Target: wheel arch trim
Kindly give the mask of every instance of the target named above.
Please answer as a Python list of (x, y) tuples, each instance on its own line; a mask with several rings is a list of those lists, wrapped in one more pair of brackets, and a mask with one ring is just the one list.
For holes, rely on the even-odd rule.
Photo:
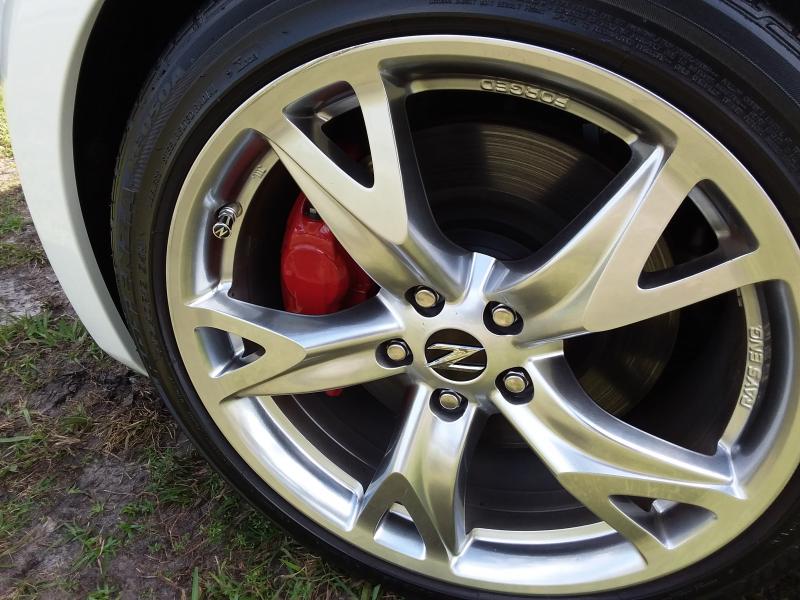
[(141, 373), (145, 373), (144, 365), (101, 272), (89, 238), (78, 195), (73, 144), (74, 113), (79, 73), (91, 32), (104, 0), (62, 0), (54, 4), (49, 0), (6, 0), (3, 28), (7, 35), (3, 43), (10, 60), (5, 60), (4, 85), (6, 107), (17, 165), (30, 212), (43, 246), (58, 279), (81, 320), (100, 347), (113, 357)]

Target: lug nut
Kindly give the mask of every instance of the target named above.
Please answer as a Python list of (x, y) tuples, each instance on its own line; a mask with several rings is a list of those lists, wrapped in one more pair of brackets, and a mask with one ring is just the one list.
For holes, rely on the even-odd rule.
[(414, 293), (414, 300), (417, 305), (418, 306), (424, 309), (429, 309), (435, 307), (439, 300), (439, 296), (436, 292), (428, 288), (420, 287)]
[(509, 371), (503, 378), (503, 385), (508, 392), (512, 394), (521, 394), (526, 388), (528, 384), (527, 379), (524, 374), (518, 371)]
[(430, 409), (441, 418), (447, 421), (453, 421), (461, 417), (467, 409), (467, 402), (464, 396), (450, 389), (438, 389), (430, 396)]
[(435, 316), (440, 313), (444, 306), (444, 299), (437, 292), (430, 288), (422, 286), (408, 289), (404, 297), (416, 311), (423, 316), (430, 318)]
[(534, 394), (534, 387), (527, 372), (522, 367), (517, 367), (499, 374), (495, 380), (495, 384), (505, 400), (513, 404), (525, 404), (533, 400)]
[(523, 325), (522, 319), (519, 314), (515, 311), (510, 306), (496, 302), (489, 302), (486, 306), (483, 315), (484, 325), (492, 332), (497, 335), (509, 336), (518, 334), (522, 331)]
[(504, 328), (511, 327), (517, 320), (517, 314), (512, 309), (505, 305), (499, 304), (492, 309), (491, 314), (493, 323), (499, 327)]
[(402, 341), (394, 341), (387, 344), (385, 351), (388, 358), (392, 361), (397, 363), (401, 363), (407, 360), (410, 354), (410, 351), (407, 345)]
[(461, 397), (457, 393), (449, 391), (444, 391), (439, 394), (438, 399), (441, 407), (445, 410), (450, 411), (454, 411), (461, 407)]

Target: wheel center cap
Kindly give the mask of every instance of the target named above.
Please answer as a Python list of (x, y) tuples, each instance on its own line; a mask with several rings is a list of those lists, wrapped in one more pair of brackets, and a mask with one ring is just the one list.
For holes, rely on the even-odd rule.
[(474, 380), (483, 373), (487, 365), (487, 358), (485, 349), (476, 338), (462, 331), (453, 329), (448, 329), (434, 333), (428, 340), (425, 347), (426, 365), (444, 378), (454, 381), (462, 382)]

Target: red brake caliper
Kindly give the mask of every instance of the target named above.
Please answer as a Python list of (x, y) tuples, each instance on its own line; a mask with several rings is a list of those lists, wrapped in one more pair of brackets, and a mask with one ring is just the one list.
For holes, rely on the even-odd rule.
[[(361, 303), (374, 295), (378, 288), (368, 275), (361, 269), (338, 242), (331, 231), (311, 205), (305, 195), (301, 193), (295, 202), (288, 219), (281, 253), (281, 277), (283, 301), (286, 310), (295, 313), (313, 315), (329, 314)], [(325, 391), (328, 396), (337, 396), (343, 393), (341, 389)]]

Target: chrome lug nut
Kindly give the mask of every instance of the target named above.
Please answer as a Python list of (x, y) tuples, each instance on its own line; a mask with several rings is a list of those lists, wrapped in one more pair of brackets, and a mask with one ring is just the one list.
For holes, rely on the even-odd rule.
[(440, 313), (444, 306), (444, 299), (435, 290), (423, 286), (419, 286), (408, 290), (405, 295), (406, 299), (413, 308), (421, 315), (428, 318), (434, 317)]
[(410, 351), (405, 342), (399, 340), (388, 343), (385, 350), (387, 356), (392, 362), (401, 363), (407, 360), (410, 355)]
[(241, 206), (237, 203), (233, 203), (223, 206), (217, 213), (217, 219), (212, 228), (213, 235), (219, 239), (224, 240), (230, 236), (235, 222), (241, 213)]
[(527, 372), (522, 367), (517, 367), (501, 373), (497, 377), (495, 381), (497, 387), (500, 392), (507, 401), (513, 404), (525, 404), (533, 400), (534, 396), (534, 387)]
[(491, 312), (492, 320), (495, 325), (502, 328), (507, 328), (512, 326), (517, 320), (517, 314), (512, 309), (505, 305), (499, 304), (493, 308)]
[(511, 370), (503, 378), (503, 384), (506, 390), (507, 391), (512, 394), (520, 394), (526, 390), (528, 383), (526, 376), (521, 371)]
[(506, 336), (519, 334), (522, 330), (523, 326), (522, 318), (514, 309), (507, 305), (496, 302), (490, 302), (486, 305), (483, 316), (484, 324), (493, 334)]
[(439, 394), (439, 404), (444, 410), (451, 411), (457, 410), (461, 406), (462, 398), (457, 393), (449, 391), (444, 391)]
[(447, 421), (453, 421), (461, 417), (466, 410), (467, 404), (466, 398), (457, 392), (449, 389), (439, 389), (434, 392), (430, 399), (430, 409), (441, 418)]
[(439, 296), (436, 292), (428, 288), (420, 287), (414, 293), (414, 300), (417, 305), (418, 306), (424, 309), (429, 309), (435, 307), (439, 300)]

